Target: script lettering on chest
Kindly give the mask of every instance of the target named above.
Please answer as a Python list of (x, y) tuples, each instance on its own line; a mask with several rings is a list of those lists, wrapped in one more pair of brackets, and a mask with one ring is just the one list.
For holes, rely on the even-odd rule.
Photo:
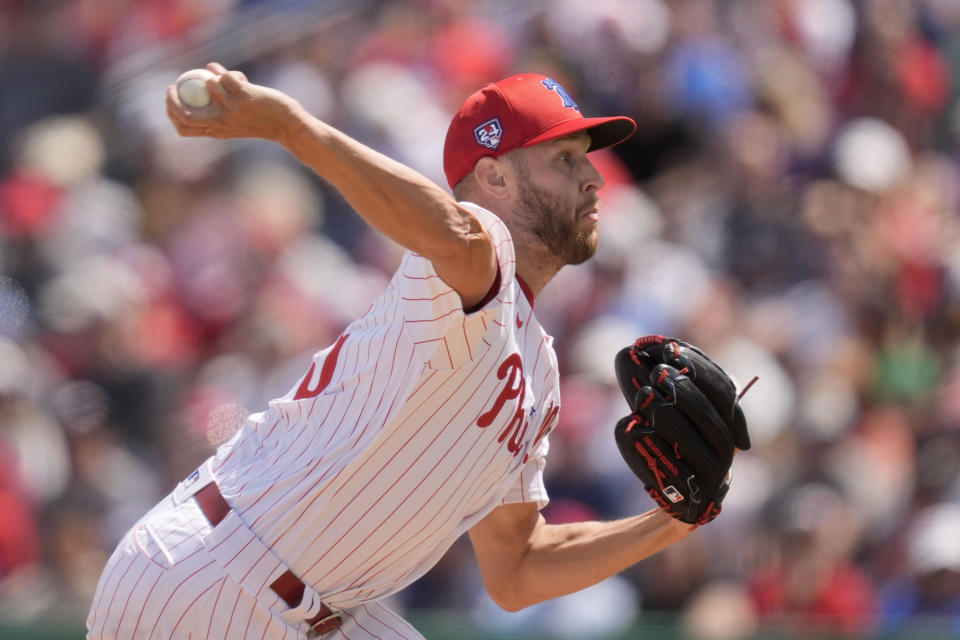
[(501, 380), (506, 380), (506, 384), (502, 387), (491, 408), (479, 416), (476, 425), (482, 428), (488, 428), (499, 415), (508, 401), (513, 399), (520, 398), (515, 410), (498, 438), (499, 443), (506, 441), (508, 450), (515, 455), (519, 453), (529, 425), (523, 403), (526, 387), (526, 382), (523, 371), (522, 362), (519, 354), (515, 353), (505, 359), (497, 369), (497, 377)]

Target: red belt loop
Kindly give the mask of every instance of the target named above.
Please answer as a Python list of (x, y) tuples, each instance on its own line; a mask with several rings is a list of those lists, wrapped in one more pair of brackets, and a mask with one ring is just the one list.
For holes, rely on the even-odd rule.
[[(219, 490), (215, 482), (211, 482), (197, 491), (194, 496), (198, 505), (212, 526), (217, 526), (224, 519), (231, 509)], [(302, 601), (305, 590), (305, 584), (288, 569), (269, 586), (291, 609), (299, 606)], [(322, 635), (340, 627), (343, 622), (338, 614), (334, 614), (327, 605), (323, 604), (318, 614), (306, 620), (312, 631), (312, 637)]]

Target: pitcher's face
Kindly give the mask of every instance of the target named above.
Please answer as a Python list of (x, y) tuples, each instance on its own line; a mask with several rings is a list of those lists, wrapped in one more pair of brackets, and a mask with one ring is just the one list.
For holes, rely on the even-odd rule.
[(597, 192), (605, 185), (602, 177), (586, 156), (590, 141), (588, 133), (580, 133), (513, 151), (511, 159), (518, 181), (514, 220), (516, 227), (531, 234), (563, 265), (581, 263), (595, 255), (599, 240), (598, 227), (600, 200)]

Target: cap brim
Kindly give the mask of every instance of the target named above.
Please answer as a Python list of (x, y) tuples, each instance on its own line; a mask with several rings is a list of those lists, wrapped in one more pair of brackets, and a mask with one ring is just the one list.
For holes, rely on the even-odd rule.
[(581, 131), (587, 131), (591, 138), (591, 142), (588, 152), (594, 151), (618, 144), (631, 137), (636, 130), (637, 126), (634, 120), (625, 116), (615, 116), (613, 117), (575, 118), (556, 125), (521, 145), (525, 147), (534, 145), (577, 133)]

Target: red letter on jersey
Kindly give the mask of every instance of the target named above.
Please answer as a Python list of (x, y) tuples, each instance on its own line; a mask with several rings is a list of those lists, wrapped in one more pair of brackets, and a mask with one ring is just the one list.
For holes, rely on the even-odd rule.
[(299, 386), (293, 400), (299, 400), (318, 396), (329, 384), (331, 380), (343, 345), (349, 334), (342, 334), (326, 357), (316, 387), (310, 390), (309, 385), (315, 370), (315, 363), (312, 363), (310, 368)]
[(505, 359), (497, 370), (497, 377), (502, 380), (508, 378), (507, 384), (501, 391), (491, 409), (480, 416), (477, 421), (477, 425), (482, 428), (489, 426), (501, 411), (507, 400), (520, 397), (525, 388), (525, 381), (522, 368), (522, 362), (519, 354), (515, 353)]

